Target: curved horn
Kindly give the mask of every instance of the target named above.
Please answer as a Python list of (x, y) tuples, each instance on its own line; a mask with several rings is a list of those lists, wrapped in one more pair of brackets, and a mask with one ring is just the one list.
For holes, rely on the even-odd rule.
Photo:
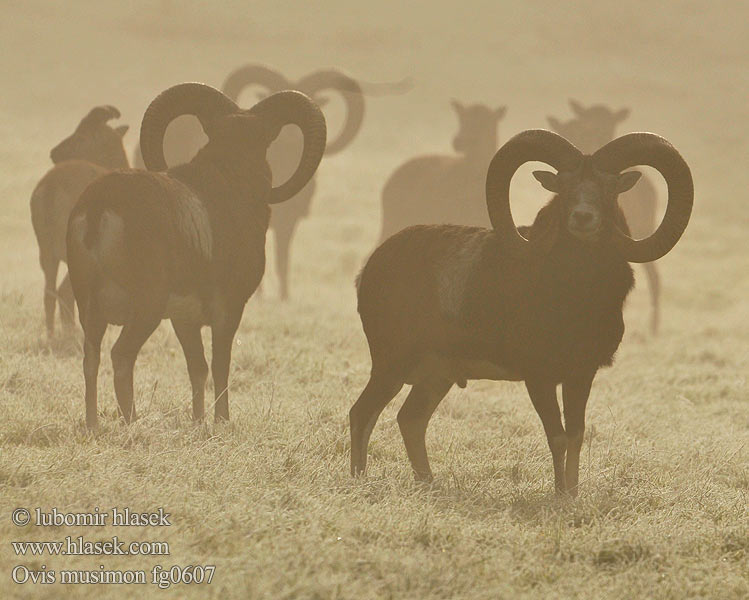
[(345, 122), (338, 136), (329, 143), (325, 151), (326, 154), (333, 154), (340, 151), (350, 144), (357, 134), (361, 127), (364, 115), (365, 108), (362, 90), (358, 82), (334, 69), (316, 71), (304, 77), (298, 83), (297, 88), (313, 98), (321, 91), (327, 89), (332, 89), (341, 93), (347, 105), (347, 113)]
[(281, 90), (288, 89), (292, 87), (289, 82), (281, 73), (263, 65), (255, 64), (250, 64), (241, 67), (233, 71), (227, 78), (222, 87), (223, 93), (236, 102), (237, 102), (242, 91), (247, 87), (253, 85), (259, 85), (265, 87), (270, 94)]
[(364, 95), (371, 96), (400, 95), (405, 94), (414, 88), (414, 79), (410, 76), (395, 82), (376, 82), (378, 83), (359, 81), (359, 84)]
[(298, 126), (303, 133), (304, 143), (299, 165), (293, 175), (284, 183), (272, 189), (268, 203), (273, 204), (285, 201), (297, 194), (313, 176), (325, 151), (326, 135), (326, 127), (324, 115), (316, 104), (307, 96), (300, 92), (287, 90), (273, 94), (257, 103), (249, 112), (268, 118), (281, 128), (286, 125), (293, 124)]
[(486, 186), (487, 206), (491, 223), (503, 243), (516, 257), (523, 258), (537, 255), (549, 249), (550, 239), (546, 235), (532, 242), (523, 237), (518, 231), (511, 213), (509, 197), (510, 183), (515, 172), (523, 164), (530, 161), (541, 161), (553, 167), (558, 171), (572, 170), (578, 166), (582, 158), (582, 153), (573, 145), (563, 137), (548, 130), (537, 129), (523, 131), (509, 140), (497, 151), (490, 164), (487, 175)]
[(613, 242), (625, 259), (630, 262), (641, 263), (654, 261), (668, 253), (680, 239), (690, 219), (694, 196), (693, 183), (690, 169), (678, 151), (666, 139), (651, 133), (631, 133), (613, 140), (591, 155), (595, 167), (603, 171), (617, 174), (626, 169), (640, 165), (650, 166), (658, 170), (667, 183), (668, 193), (668, 203), (662, 222), (652, 235), (642, 240), (635, 240), (616, 228), (613, 233)]
[(205, 131), (212, 118), (237, 112), (239, 108), (234, 102), (217, 89), (201, 83), (183, 83), (171, 87), (160, 94), (151, 102), (143, 117), (140, 135), (140, 148), (146, 168), (153, 171), (162, 171), (167, 169), (163, 151), (163, 140), (168, 125), (177, 117), (188, 114), (196, 116)]

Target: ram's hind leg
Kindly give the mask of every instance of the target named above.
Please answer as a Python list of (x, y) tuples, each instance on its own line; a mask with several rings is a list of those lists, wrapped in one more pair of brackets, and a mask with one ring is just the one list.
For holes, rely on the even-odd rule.
[(204, 416), (204, 406), (205, 388), (208, 372), (208, 366), (204, 355), (204, 351), (199, 324), (172, 319), (172, 325), (180, 342), (186, 359), (188, 372), (192, 388), (193, 420), (201, 420)]
[(86, 308), (80, 310), (80, 317), (81, 325), (84, 331), (84, 352), (83, 367), (85, 383), (85, 404), (86, 424), (89, 429), (95, 429), (98, 423), (97, 406), (97, 385), (100, 356), (101, 342), (107, 326), (107, 322), (101, 315), (95, 305), (88, 300)]
[(537, 380), (526, 380), (526, 386), (531, 400), (542, 422), (547, 437), (547, 441), (552, 455), (556, 493), (561, 494), (566, 491), (565, 475), (565, 457), (567, 450), (567, 436), (562, 425), (560, 412), (556, 394), (556, 385), (552, 382)]
[(140, 349), (156, 328), (161, 320), (159, 316), (151, 315), (147, 316), (137, 315), (131, 321), (124, 326), (111, 351), (111, 355), (114, 374), (114, 385), (120, 413), (128, 424), (137, 418), (133, 399), (133, 374), (135, 362)]
[(40, 263), (45, 277), (44, 296), (44, 301), (45, 320), (48, 337), (53, 337), (54, 331), (55, 310), (57, 301), (57, 288), (56, 283), (59, 265), (59, 261), (55, 258), (50, 256), (41, 256)]
[(352, 476), (362, 475), (366, 469), (368, 444), (373, 429), (380, 414), (386, 405), (392, 400), (402, 387), (404, 382), (400, 376), (389, 370), (373, 369), (370, 379), (356, 402), (350, 410), (351, 459), (350, 466)]
[(418, 383), (413, 386), (398, 414), (398, 423), (413, 470), (417, 481), (431, 482), (433, 478), (428, 459), (425, 441), (426, 432), (430, 418), (439, 404), (444, 398), (452, 386), (453, 382), (448, 380), (436, 379)]

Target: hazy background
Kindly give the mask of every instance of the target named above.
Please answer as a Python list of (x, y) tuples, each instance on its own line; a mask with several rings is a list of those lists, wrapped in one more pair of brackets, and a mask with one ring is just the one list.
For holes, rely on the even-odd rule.
[[(151, 99), (169, 85), (191, 79), (220, 86), (229, 71), (245, 62), (264, 62), (295, 79), (317, 68), (335, 66), (358, 78), (374, 81), (413, 76), (417, 87), (406, 96), (368, 101), (366, 122), (354, 146), (341, 156), (324, 161), (321, 178), (336, 170), (333, 186), (322, 185), (312, 213), (324, 213), (325, 196), (341, 192), (341, 178), (347, 177), (347, 203), (368, 204), (376, 222), (380, 187), (393, 168), (417, 152), (448, 151), (456, 123), (448, 99), (510, 106), (500, 126), (500, 142), (524, 128), (546, 126), (546, 115), (569, 118), (568, 98), (633, 108), (621, 131), (650, 130), (665, 136), (682, 151), (694, 171), (697, 217), (707, 210), (720, 220), (723, 203), (744, 203), (748, 180), (744, 164), (749, 151), (749, 46), (746, 41), (747, 8), (736, 2), (575, 2), (518, 2), (406, 3), (402, 2), (354, 3), (335, 0), (319, 3), (230, 1), (201, 3), (161, 0), (154, 2), (53, 2), (2, 0), (0, 68), (5, 85), (0, 100), (0, 134), (5, 140), (24, 140), (23, 153), (5, 143), (1, 153), (3, 167), (29, 173), (27, 181), (0, 181), (6, 201), (27, 198), (33, 181), (48, 164), (48, 150), (68, 133), (93, 104), (115, 104), (132, 127), (125, 140), (130, 149), (137, 139), (140, 117)], [(365, 170), (354, 170), (349, 163), (367, 156)]]
[[(166, 505), (177, 523), (167, 533), (174, 564), (218, 564), (217, 586), (182, 590), (175, 597), (316, 597), (520, 598), (747, 597), (749, 458), (746, 372), (749, 368), (749, 176), (749, 52), (747, 3), (679, 1), (559, 2), (314, 2), (55, 2), (0, 0), (0, 407), (0, 533), (5, 541), (20, 536), (5, 517), (14, 506), (56, 506), (74, 510), (129, 505), (146, 510)], [(575, 503), (557, 504), (551, 497), (551, 467), (543, 431), (521, 384), (479, 382), (451, 392), (432, 420), (427, 440), (438, 484), (429, 490), (414, 486), (395, 420), (398, 399), (387, 408), (373, 435), (369, 479), (355, 483), (348, 475), (348, 411), (367, 379), (370, 361), (355, 306), (353, 278), (379, 236), (381, 187), (395, 167), (419, 152), (449, 152), (457, 123), (449, 99), (510, 107), (500, 126), (500, 144), (522, 129), (546, 126), (546, 115), (571, 118), (568, 99), (633, 109), (620, 131), (650, 130), (669, 138), (693, 169), (696, 208), (680, 245), (660, 262), (664, 288), (662, 332), (656, 340), (647, 335), (648, 297), (641, 275), (625, 309), (627, 330), (614, 368), (599, 373), (590, 400), (581, 496)], [(236, 339), (231, 379), (231, 425), (191, 426), (189, 385), (181, 351), (170, 327), (162, 325), (142, 349), (134, 374), (139, 421), (127, 429), (116, 422), (109, 353), (116, 327), (105, 338), (99, 387), (103, 430), (92, 436), (83, 430), (83, 382), (78, 344), (47, 343), (42, 316), (42, 278), (27, 204), (34, 186), (50, 165), (49, 152), (95, 104), (115, 104), (131, 129), (124, 140), (131, 151), (146, 107), (156, 94), (175, 83), (196, 79), (219, 87), (228, 73), (245, 62), (262, 62), (296, 79), (317, 68), (334, 66), (357, 78), (382, 82), (412, 75), (416, 86), (408, 95), (368, 99), (362, 132), (347, 151), (322, 161), (309, 219), (301, 222), (291, 252), (291, 302), (276, 303), (275, 277), (267, 277), (266, 298), (251, 300)], [(535, 182), (519, 174), (513, 210), (526, 222), (548, 197)], [(17, 560), (4, 543), (0, 553), (0, 592)], [(159, 560), (103, 560), (108, 568), (148, 568)], [(94, 598), (102, 591), (91, 586), (76, 591)], [(41, 531), (19, 539), (46, 539)]]

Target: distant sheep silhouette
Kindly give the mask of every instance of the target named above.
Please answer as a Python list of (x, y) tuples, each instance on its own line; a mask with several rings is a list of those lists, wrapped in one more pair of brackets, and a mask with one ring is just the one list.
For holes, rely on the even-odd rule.
[(44, 298), (45, 319), (48, 336), (53, 337), (56, 305), (59, 301), (61, 321), (68, 329), (73, 327), (75, 311), (73, 293), (67, 273), (58, 289), (56, 281), (60, 262), (67, 262), (65, 238), (69, 214), (82, 192), (93, 180), (112, 169), (127, 168), (128, 163), (122, 140), (129, 126), (110, 127), (107, 122), (120, 117), (120, 113), (114, 106), (99, 106), (92, 109), (81, 121), (72, 135), (68, 137), (55, 147), (50, 154), (55, 166), (45, 174), (33, 191), (30, 203), (32, 223), (39, 247), (39, 259), (45, 277)]
[(398, 168), (387, 181), (382, 192), (382, 221), (380, 235), (380, 242), (406, 227), (417, 224), (451, 224), (485, 226), (489, 225), (484, 197), (484, 184), (487, 167), (498, 146), (497, 123), (506, 115), (506, 106), (495, 109), (479, 104), (465, 106), (454, 99), (452, 106), (458, 116), (459, 128), (452, 142), (457, 155), (427, 155), (411, 159)]

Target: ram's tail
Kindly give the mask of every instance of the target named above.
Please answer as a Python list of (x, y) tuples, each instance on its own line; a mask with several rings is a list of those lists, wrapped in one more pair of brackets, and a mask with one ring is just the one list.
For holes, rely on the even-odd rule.
[(110, 322), (122, 321), (118, 314), (126, 310), (127, 297), (123, 289), (115, 283), (114, 277), (120, 271), (126, 256), (124, 221), (118, 214), (108, 209), (98, 210), (90, 208), (86, 210), (74, 210), (69, 219), (66, 239), (70, 280), (83, 323), (87, 312), (94, 303), (107, 305), (97, 307), (111, 314)]

